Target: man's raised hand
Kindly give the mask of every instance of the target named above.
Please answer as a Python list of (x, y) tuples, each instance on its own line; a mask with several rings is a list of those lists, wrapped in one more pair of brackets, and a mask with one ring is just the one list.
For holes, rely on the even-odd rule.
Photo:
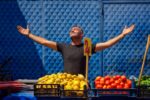
[(126, 35), (133, 31), (135, 27), (135, 25), (133, 23), (131, 26), (127, 28), (125, 25), (125, 29), (124, 27), (122, 34), (125, 35)]
[(18, 32), (19, 32), (23, 35), (28, 36), (29, 34), (29, 29), (27, 25), (27, 29), (23, 28), (23, 27), (19, 25), (17, 26)]

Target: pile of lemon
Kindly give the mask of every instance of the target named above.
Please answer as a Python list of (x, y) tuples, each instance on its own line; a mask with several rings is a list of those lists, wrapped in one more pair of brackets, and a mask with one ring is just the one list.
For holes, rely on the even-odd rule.
[(82, 74), (74, 75), (66, 73), (58, 73), (56, 74), (46, 75), (38, 79), (37, 85), (38, 84), (60, 84), (61, 86), (63, 85), (65, 90), (84, 90), (85, 85), (86, 87), (88, 86), (84, 76)]

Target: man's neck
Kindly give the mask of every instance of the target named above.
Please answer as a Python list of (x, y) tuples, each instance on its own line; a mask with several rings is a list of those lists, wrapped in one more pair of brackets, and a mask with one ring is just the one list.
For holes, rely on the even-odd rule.
[(71, 41), (71, 45), (78, 45), (82, 44), (82, 38), (81, 40), (78, 36), (78, 38), (71, 38), (72, 42)]
[(81, 41), (73, 41), (72, 40), (71, 45), (78, 45), (82, 44)]

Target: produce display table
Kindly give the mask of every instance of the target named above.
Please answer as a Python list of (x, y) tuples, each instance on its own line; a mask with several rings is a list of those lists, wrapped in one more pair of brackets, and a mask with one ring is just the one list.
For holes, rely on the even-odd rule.
[[(138, 93), (136, 88), (132, 88), (124, 90), (124, 89), (93, 89), (88, 90), (86, 94), (89, 94), (84, 97), (86, 98), (78, 97), (67, 97), (64, 95), (61, 94), (66, 91), (59, 91), (61, 92), (57, 97), (55, 96), (51, 97), (45, 96), (35, 96), (34, 86), (36, 82), (23, 82), (27, 84), (24, 87), (24, 84), (20, 83), (22, 81), (18, 82), (6, 82), (1, 83), (0, 94), (7, 91), (7, 89), (10, 90), (10, 89), (12, 90), (7, 92), (10, 92), (14, 92), (14, 89), (16, 93), (10, 93), (6, 95), (2, 96), (4, 97), (0, 99), (3, 100), (150, 100), (150, 96), (144, 97), (145, 95), (140, 96), (142, 97), (138, 97), (137, 93)], [(142, 92), (142, 89), (140, 89), (140, 92)], [(20, 87), (21, 85), (21, 89)], [(16, 91), (17, 89), (17, 93)], [(115, 94), (112, 94), (113, 93)]]
[(104, 96), (94, 97), (90, 97), (86, 99), (82, 98), (70, 98), (56, 97), (35, 97), (33, 93), (34, 92), (21, 92), (17, 93), (14, 93), (7, 96), (2, 99), (5, 100), (150, 100), (150, 98), (139, 98), (135, 97), (121, 96)]

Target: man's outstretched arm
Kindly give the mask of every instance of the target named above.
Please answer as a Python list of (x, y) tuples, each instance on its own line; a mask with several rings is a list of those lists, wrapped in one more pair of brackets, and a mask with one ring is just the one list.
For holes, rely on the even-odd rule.
[(26, 29), (20, 26), (17, 26), (18, 31), (23, 35), (24, 35), (38, 43), (46, 46), (52, 49), (57, 50), (57, 43), (56, 42), (47, 40), (41, 37), (35, 35), (31, 33), (30, 32), (28, 28)]
[(131, 25), (131, 26), (127, 28), (125, 27), (122, 32), (121, 34), (114, 38), (107, 41), (103, 43), (97, 43), (95, 48), (95, 52), (108, 48), (112, 46), (122, 39), (123, 38), (128, 34), (134, 30), (135, 25)]

